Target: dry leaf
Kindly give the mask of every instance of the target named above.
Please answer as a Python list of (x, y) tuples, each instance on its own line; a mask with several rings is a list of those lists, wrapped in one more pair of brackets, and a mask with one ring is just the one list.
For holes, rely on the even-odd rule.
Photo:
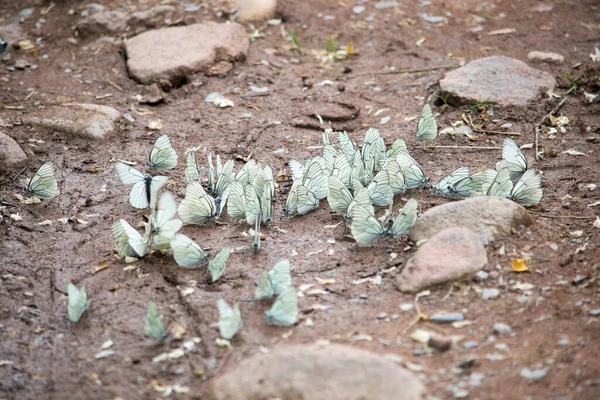
[(511, 267), (514, 272), (523, 272), (528, 271), (528, 268), (526, 264), (525, 259), (513, 259), (511, 262)]

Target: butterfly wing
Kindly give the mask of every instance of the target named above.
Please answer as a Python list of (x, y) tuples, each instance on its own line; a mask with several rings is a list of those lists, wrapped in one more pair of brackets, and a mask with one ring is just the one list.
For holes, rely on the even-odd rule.
[(221, 197), (225, 192), (229, 186), (232, 181), (234, 180), (234, 176), (233, 172), (234, 164), (233, 160), (228, 160), (220, 169), (214, 189), (212, 193), (214, 197)]
[(350, 192), (341, 180), (336, 176), (329, 176), (329, 190), (327, 200), (330, 206), (331, 210), (341, 212), (345, 212), (353, 198)]
[(414, 158), (404, 151), (396, 156), (396, 160), (403, 172), (405, 177), (405, 182), (408, 189), (413, 189), (423, 187), (427, 185), (429, 178), (425, 176), (423, 171), (421, 167)]
[(356, 147), (350, 138), (347, 132), (338, 132), (338, 141), (340, 145), (342, 151), (346, 156), (348, 162), (351, 163), (354, 159), (356, 151)]
[(253, 183), (256, 176), (258, 169), (258, 165), (255, 159), (251, 159), (245, 163), (243, 167), (239, 170), (235, 176), (234, 180), (241, 182), (244, 186)]
[(407, 189), (404, 174), (398, 162), (394, 159), (390, 159), (383, 165), (382, 170), (388, 171), (389, 179), (389, 183), (394, 195), (404, 193)]
[(217, 305), (219, 313), (219, 319), (218, 324), (220, 333), (222, 337), (228, 340), (232, 338), (242, 327), (243, 323), (242, 324), (241, 314), (239, 308), (239, 304), (235, 303), (233, 307), (231, 307), (222, 299), (217, 299)]
[(391, 146), (386, 152), (385, 157), (388, 158), (394, 158), (395, 160), (396, 155), (402, 152), (406, 152), (408, 151), (405, 140), (401, 138), (399, 138), (393, 142)]
[(364, 208), (359, 206), (357, 206), (352, 209), (352, 215), (351, 232), (356, 242), (367, 245), (372, 243), (381, 238), (385, 235), (385, 230), (381, 223), (374, 217), (374, 215)]
[(186, 269), (196, 269), (207, 261), (207, 255), (198, 244), (188, 237), (182, 234), (176, 234), (171, 240), (171, 246), (174, 258), (178, 265)]
[(509, 197), (514, 201), (524, 206), (531, 206), (540, 202), (543, 195), (543, 192), (541, 186), (541, 172), (535, 169), (531, 169), (526, 171), (515, 185)]
[(316, 197), (315, 194), (306, 187), (302, 185), (298, 185), (296, 190), (297, 202), (297, 212), (301, 215), (307, 214), (309, 212), (314, 210), (318, 207), (319, 201)]
[(516, 143), (512, 139), (506, 138), (503, 142), (502, 155), (502, 159), (507, 162), (506, 166), (510, 171), (510, 178), (511, 180), (516, 178), (523, 174), (528, 168), (528, 163), (526, 158)]
[(187, 183), (195, 182), (199, 181), (200, 177), (196, 161), (194, 152), (188, 152), (186, 156), (186, 164), (185, 175)]
[(513, 189), (513, 184), (510, 178), (510, 170), (507, 168), (502, 168), (497, 174), (495, 178), (491, 184), (487, 192), (487, 196), (509, 198)]
[(430, 105), (426, 103), (423, 108), (421, 114), (419, 122), (418, 122), (416, 138), (419, 140), (433, 140), (436, 138), (438, 129), (436, 119), (432, 112)]
[(298, 300), (296, 289), (290, 286), (285, 289), (277, 298), (270, 309), (265, 312), (267, 323), (282, 326), (293, 326), (297, 321), (299, 313)]
[(211, 275), (212, 282), (217, 281), (222, 275), (225, 270), (227, 261), (232, 251), (230, 247), (223, 247), (220, 251), (209, 263), (208, 269)]
[(291, 286), (291, 275), (290, 271), (291, 265), (288, 260), (281, 260), (268, 272), (269, 278), (271, 282), (272, 287), (275, 294), (280, 294), (286, 288)]
[(275, 295), (269, 275), (269, 272), (262, 270), (255, 292), (255, 300), (261, 300), (271, 298)]
[(147, 243), (144, 237), (139, 232), (123, 219), (120, 219), (112, 225), (112, 232), (116, 250), (121, 257), (142, 257), (146, 254), (147, 248)]
[(40, 199), (50, 199), (56, 197), (59, 193), (57, 182), (55, 175), (55, 170), (52, 162), (46, 162), (40, 166), (26, 187), (26, 191), (32, 195)]
[(178, 155), (172, 146), (168, 135), (162, 134), (156, 141), (151, 151), (149, 158), (149, 165), (151, 169), (160, 170), (169, 170), (174, 168), (177, 164)]
[(302, 181), (302, 180), (304, 176), (304, 165), (295, 160), (289, 160), (288, 163), (288, 167), (289, 167), (294, 181)]
[(303, 180), (303, 186), (307, 188), (314, 196), (318, 200), (325, 198), (327, 196), (328, 188), (328, 175), (324, 171), (321, 165), (318, 161), (314, 161), (307, 167)]
[(389, 236), (393, 238), (397, 238), (400, 236), (408, 234), (414, 225), (417, 219), (417, 214), (418, 202), (414, 199), (409, 199), (394, 222), (389, 232)]
[(362, 188), (358, 192), (354, 198), (350, 203), (347, 209), (345, 217), (348, 219), (353, 219), (353, 211), (355, 207), (358, 207), (364, 209), (371, 214), (374, 214), (374, 208), (371, 202), (371, 199), (368, 188)]
[(471, 170), (467, 167), (460, 167), (449, 174), (440, 179), (440, 180), (433, 188), (434, 192), (439, 195), (447, 197), (453, 198), (454, 194), (453, 190), (457, 182), (465, 178), (468, 178)]
[(296, 180), (292, 185), (288, 194), (284, 208), (284, 212), (289, 215), (293, 215), (297, 213), (298, 207), (298, 202), (297, 189), (300, 185), (300, 181)]
[(381, 170), (375, 177), (371, 183), (367, 186), (371, 199), (371, 203), (375, 206), (386, 206), (390, 204), (393, 200), (394, 193), (390, 185), (389, 174), (387, 170)]
[(68, 296), (68, 316), (71, 322), (78, 322), (82, 315), (88, 307), (89, 303), (86, 292), (85, 285), (82, 285), (81, 290), (71, 283), (69, 283), (67, 288)]
[(239, 181), (235, 181), (230, 184), (228, 198), (227, 210), (227, 214), (231, 217), (235, 219), (246, 219), (246, 198), (243, 184)]
[(256, 220), (260, 218), (261, 210), (261, 206), (259, 198), (253, 185), (249, 185), (245, 187), (246, 207), (246, 222), (250, 225), (255, 225)]

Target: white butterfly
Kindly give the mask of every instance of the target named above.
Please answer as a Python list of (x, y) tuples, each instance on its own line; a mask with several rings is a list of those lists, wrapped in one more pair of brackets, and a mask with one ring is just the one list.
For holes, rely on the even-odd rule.
[(419, 140), (433, 140), (436, 138), (438, 129), (436, 119), (432, 112), (430, 105), (426, 103), (423, 108), (421, 114), (420, 119), (418, 123), (416, 137)]
[(451, 173), (445, 176), (432, 188), (435, 194), (454, 199), (471, 196), (475, 192), (477, 188), (472, 186), (476, 184), (470, 180), (470, 169), (467, 167), (460, 167)]
[(328, 193), (327, 200), (332, 211), (343, 212), (347, 210), (350, 203), (353, 199), (352, 195), (348, 189), (340, 179), (336, 176), (329, 176), (329, 189)]
[(331, 176), (335, 176), (335, 177), (339, 178), (346, 188), (350, 189), (352, 186), (351, 181), (352, 169), (345, 155), (341, 154), (338, 154), (333, 163), (332, 167)]
[(418, 204), (415, 199), (410, 199), (405, 205), (398, 217), (394, 221), (391, 215), (384, 226), (372, 213), (361, 207), (355, 207), (352, 214), (352, 220), (351, 229), (352, 235), (358, 243), (367, 245), (384, 238), (389, 237), (394, 239), (409, 233), (417, 218), (417, 208)]
[(287, 260), (280, 260), (273, 268), (268, 271), (262, 271), (255, 293), (255, 299), (259, 300), (271, 298), (276, 294), (280, 294), (286, 288), (291, 286), (290, 262)]
[(375, 176), (371, 183), (367, 186), (371, 199), (371, 203), (375, 206), (386, 206), (392, 203), (394, 194), (391, 186), (390, 185), (390, 181), (389, 174), (387, 170), (382, 170)]
[(145, 209), (150, 205), (151, 210), (155, 208), (156, 196), (161, 187), (168, 181), (168, 177), (164, 176), (159, 176), (145, 175), (136, 169), (121, 162), (115, 162), (115, 169), (118, 176), (123, 184), (128, 185), (133, 184), (130, 194), (130, 204), (137, 209)]
[(112, 231), (115, 248), (121, 257), (143, 257), (147, 252), (150, 229), (149, 223), (146, 228), (146, 232), (143, 237), (139, 232), (123, 219), (120, 219), (112, 225)]
[(235, 176), (234, 180), (241, 183), (245, 186), (253, 183), (259, 168), (258, 164), (254, 159), (250, 159), (238, 172)]
[(57, 182), (55, 175), (55, 170), (52, 162), (46, 162), (40, 166), (34, 175), (29, 181), (25, 189), (28, 194), (40, 199), (50, 199), (56, 197), (59, 193)]
[(404, 174), (401, 167), (398, 163), (394, 157), (386, 160), (383, 165), (381, 169), (387, 171), (389, 178), (389, 183), (392, 189), (394, 195), (399, 194), (406, 192), (407, 188), (405, 180)]
[(261, 213), (261, 205), (260, 200), (253, 185), (249, 185), (245, 187), (246, 209), (246, 222), (250, 225), (255, 225), (256, 220), (260, 219)]
[(208, 161), (209, 159), (209, 176), (208, 187), (213, 197), (222, 197), (235, 177), (233, 172), (234, 164), (233, 160), (229, 160), (222, 166), (220, 158), (217, 154), (216, 161), (216, 170), (212, 164), (212, 156), (209, 152)]
[(187, 183), (195, 182), (200, 180), (200, 176), (196, 161), (194, 152), (191, 151), (186, 154), (186, 164), (185, 175)]
[(211, 281), (214, 282), (218, 280), (221, 277), (225, 270), (227, 261), (232, 251), (231, 247), (223, 247), (220, 251), (209, 263), (208, 267), (211, 277)]
[(155, 218), (151, 218), (150, 222), (152, 226), (153, 240), (152, 248), (159, 250), (167, 250), (170, 246), (170, 242), (173, 236), (181, 229), (183, 222), (179, 219), (173, 219), (177, 211), (177, 205), (171, 192), (164, 192), (161, 196), (158, 202), (158, 210)]
[(503, 165), (510, 170), (510, 180), (514, 179), (522, 175), (528, 168), (528, 163), (526, 158), (520, 149), (512, 139), (506, 138), (503, 142), (502, 154), (502, 158), (507, 164)]
[(430, 178), (426, 177), (421, 167), (418, 163), (410, 154), (406, 152), (398, 153), (395, 159), (400, 166), (404, 175), (407, 189), (412, 189), (424, 187), (428, 187)]
[(199, 182), (190, 182), (186, 188), (186, 194), (184, 199), (180, 204), (178, 208), (178, 212), (181, 219), (185, 224), (192, 224), (201, 225), (211, 220), (220, 213), (221, 198), (214, 199), (206, 193)]
[(177, 164), (178, 157), (170, 142), (169, 136), (163, 133), (156, 141), (151, 151), (149, 158), (149, 165), (152, 170), (169, 170), (174, 168)]
[(289, 166), (291, 172), (292, 178), (295, 181), (300, 181), (303, 179), (304, 175), (304, 165), (299, 162), (295, 160), (289, 160), (288, 163), (288, 168)]
[(246, 219), (246, 197), (243, 183), (239, 181), (235, 181), (230, 184), (228, 196), (227, 213), (231, 218), (236, 219)]
[(348, 162), (351, 163), (353, 162), (356, 151), (356, 145), (352, 141), (349, 136), (347, 132), (338, 132), (338, 141), (340, 145), (342, 151), (346, 156)]
[(353, 216), (353, 211), (355, 207), (364, 209), (368, 211), (369, 213), (374, 214), (374, 208), (371, 202), (371, 199), (369, 191), (367, 188), (361, 188), (356, 194), (348, 206), (348, 207), (344, 216), (344, 219), (348, 221), (352, 220)]
[(238, 302), (231, 307), (222, 299), (217, 299), (217, 305), (219, 313), (219, 319), (218, 324), (220, 333), (223, 338), (229, 340), (242, 328), (243, 324)]
[(487, 192), (487, 196), (509, 198), (511, 192), (513, 188), (513, 184), (510, 178), (510, 170), (507, 168), (503, 168), (498, 171), (494, 179), (490, 185)]
[(369, 128), (366, 133), (361, 148), (361, 156), (365, 169), (366, 174), (370, 177), (374, 175), (375, 172), (379, 170), (380, 162), (381, 159), (385, 158), (386, 147), (383, 139), (380, 134), (378, 129), (374, 128)]
[(68, 316), (72, 323), (78, 322), (84, 312), (85, 312), (89, 305), (89, 303), (86, 292), (85, 285), (82, 285), (80, 289), (71, 283), (69, 283), (67, 288), (68, 296)]
[(318, 161), (314, 159), (307, 167), (301, 182), (296, 179), (293, 184), (287, 199), (284, 211), (289, 214), (293, 214), (297, 213), (303, 215), (317, 208), (319, 203), (319, 200), (327, 196), (328, 188), (328, 177), (324, 174), (321, 166)]
[(173, 255), (175, 260), (178, 265), (186, 269), (196, 269), (207, 262), (207, 255), (204, 251), (198, 244), (188, 237), (182, 234), (176, 234), (171, 240), (171, 247), (173, 251)]
[(477, 195), (486, 195), (490, 187), (497, 175), (497, 171), (493, 169), (488, 169), (471, 175), (474, 181), (478, 182), (479, 184), (475, 193)]
[(396, 140), (395, 140), (387, 151), (386, 150), (385, 158), (388, 159), (392, 158), (395, 159), (396, 155), (402, 152), (408, 152), (408, 150), (404, 139), (400, 138)]
[(157, 310), (156, 305), (151, 299), (148, 303), (147, 312), (145, 319), (145, 327), (146, 335), (151, 338), (162, 341), (167, 337), (166, 331), (160, 315)]
[(352, 161), (351, 170), (351, 182), (358, 181), (363, 186), (372, 179), (372, 171), (369, 173), (366, 172), (365, 166), (359, 152), (356, 152)]
[(266, 223), (271, 221), (271, 215), (272, 203), (275, 192), (275, 184), (271, 167), (265, 163), (258, 171), (253, 182), (253, 186), (260, 205), (260, 207), (262, 222)]
[(291, 286), (289, 286), (281, 292), (281, 293), (277, 298), (270, 309), (265, 312), (267, 323), (282, 326), (292, 326), (297, 322), (299, 313), (297, 290)]
[(514, 186), (510, 194), (510, 198), (514, 201), (524, 206), (530, 206), (539, 203), (543, 195), (541, 184), (541, 171), (534, 169), (528, 169)]

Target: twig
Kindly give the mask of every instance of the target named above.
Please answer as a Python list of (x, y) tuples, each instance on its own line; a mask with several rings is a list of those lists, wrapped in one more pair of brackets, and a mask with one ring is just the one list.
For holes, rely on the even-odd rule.
[(435, 145), (433, 146), (426, 146), (414, 147), (417, 149), (434, 149), (438, 148), (455, 149), (464, 149), (469, 150), (467, 149), (482, 150), (500, 150), (503, 148), (501, 147), (496, 147), (474, 146), (439, 146)]
[(587, 217), (581, 216), (573, 216), (569, 215), (565, 216), (542, 215), (543, 214), (532, 213), (540, 217), (550, 219), (577, 219), (581, 220), (590, 219), (594, 219), (597, 217), (593, 216), (589, 216)]
[(408, 74), (413, 73), (427, 72), (436, 70), (455, 69), (460, 67), (460, 65), (447, 65), (445, 66), (440, 66), (423, 68), (413, 69), (404, 69), (391, 71), (375, 72), (363, 73), (361, 74), (357, 74), (354, 76), (380, 75), (404, 74), (404, 73)]
[(12, 180), (13, 182), (18, 179), (21, 175), (26, 169), (26, 167), (23, 167), (13, 178)]
[(107, 83), (112, 86), (118, 90), (122, 92), (125, 91), (120, 86), (113, 82), (109, 80), (106, 80)]
[(32, 90), (24, 99), (24, 100), (28, 100), (35, 92), (35, 90)]
[(496, 135), (500, 135), (517, 136), (521, 136), (521, 133), (507, 131), (509, 132), (501, 131), (493, 131), (478, 129), (473, 126), (471, 126), (474, 132), (489, 134)]
[(560, 109), (568, 99), (566, 96), (561, 102), (560, 102), (547, 114), (535, 125), (535, 159), (539, 161), (539, 132), (540, 134), (542, 124)]
[(295, 272), (294, 275), (301, 275), (307, 273), (320, 273), (329, 271), (342, 267), (342, 264), (336, 264), (336, 265), (322, 269), (316, 270), (308, 270), (299, 272)]

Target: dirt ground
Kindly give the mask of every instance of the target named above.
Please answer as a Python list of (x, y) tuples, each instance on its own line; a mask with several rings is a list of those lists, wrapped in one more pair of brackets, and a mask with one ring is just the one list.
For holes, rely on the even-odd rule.
[[(130, 78), (117, 44), (94, 39), (69, 42), (85, 2), (57, 1), (38, 28), (36, 24), (48, 3), (0, 0), (0, 25), (16, 21), (21, 9), (33, 6), (33, 15), (21, 25), (30, 40), (42, 37), (36, 51), (19, 55), (39, 68), (8, 71), (15, 59), (0, 63), (1, 129), (33, 152), (26, 167), (0, 171), (0, 210), (4, 218), (0, 226), (0, 398), (158, 398), (157, 385), (183, 385), (191, 392), (170, 397), (199, 398), (212, 378), (236, 366), (239, 361), (282, 343), (314, 343), (318, 340), (349, 344), (378, 353), (398, 355), (423, 380), (431, 398), (452, 398), (451, 385), (465, 385), (471, 399), (600, 399), (600, 320), (588, 312), (599, 307), (600, 229), (593, 228), (600, 188), (590, 192), (586, 185), (599, 182), (600, 102), (586, 103), (583, 92), (599, 93), (600, 63), (593, 63), (588, 54), (600, 43), (600, 7), (596, 1), (487, 1), (403, 2), (398, 8), (376, 9), (371, 2), (363, 14), (353, 14), (351, 1), (286, 1), (280, 6), (285, 28), (295, 31), (302, 53), (281, 36), (281, 26), (256, 25), (264, 35), (251, 43), (249, 58), (223, 78), (198, 76), (167, 94), (166, 102), (155, 106), (139, 105), (135, 98), (143, 89)], [(111, 162), (118, 158), (144, 163), (153, 142), (160, 133), (168, 133), (182, 160), (184, 149), (200, 145), (226, 159), (249, 154), (272, 165), (275, 171), (286, 170), (286, 161), (316, 155), (322, 137), (312, 113), (341, 117), (333, 124), (359, 141), (369, 125), (379, 127), (387, 145), (400, 136), (434, 181), (459, 166), (493, 167), (501, 152), (415, 148), (416, 122), (403, 119), (418, 114), (430, 87), (443, 76), (444, 69), (402, 74), (385, 71), (450, 66), (492, 54), (518, 58), (557, 77), (562, 95), (571, 87), (562, 70), (580, 82), (559, 112), (571, 120), (564, 134), (539, 139), (548, 156), (536, 162), (533, 149), (524, 151), (532, 166), (544, 171), (544, 198), (532, 211), (536, 225), (490, 245), (488, 272), (497, 272), (482, 282), (467, 280), (435, 287), (418, 301), (422, 313), (461, 311), (472, 324), (461, 328), (424, 322), (415, 323), (415, 309), (403, 313), (399, 305), (414, 302), (414, 297), (395, 290), (394, 277), (416, 246), (401, 242), (362, 247), (346, 237), (341, 220), (323, 201), (317, 211), (296, 219), (285, 216), (282, 210), (290, 184), (281, 182), (274, 205), (274, 221), (263, 229), (265, 236), (260, 253), (253, 253), (250, 240), (239, 235), (249, 227), (224, 219), (225, 224), (202, 227), (186, 226), (182, 231), (214, 254), (225, 244), (235, 249), (223, 278), (217, 284), (206, 284), (202, 272), (181, 270), (170, 256), (148, 256), (130, 267), (114, 257), (110, 225), (121, 216), (136, 225), (145, 216), (128, 205), (128, 188), (118, 182)], [(252, 297), (259, 272), (282, 258), (291, 259), (295, 285), (316, 284), (315, 278), (334, 278), (337, 283), (325, 287), (329, 294), (300, 298), (301, 320), (294, 328), (267, 327), (263, 314), (267, 304), (241, 303), (244, 329), (232, 342), (233, 349), (218, 347), (216, 299), (223, 298), (230, 302)], [(68, 101), (106, 104), (135, 117), (134, 125), (123, 120), (116, 135), (105, 142), (93, 142), (12, 124), (21, 113)], [(534, 143), (534, 125), (560, 101), (545, 96), (528, 108), (493, 108), (489, 130), (510, 122), (518, 144)], [(13, 194), (22, 193), (19, 181), (48, 159), (56, 163), (61, 195), (52, 201), (34, 206), (21, 205)], [(182, 345), (173, 335), (162, 345), (144, 336), (144, 318), (148, 299), (155, 299), (165, 322), (186, 341), (198, 336), (202, 341), (182, 358), (153, 363), (151, 358)], [(416, 327), (463, 337), (448, 353), (430, 353), (409, 337)], [(67, 320), (66, 289), (68, 283), (85, 284), (92, 305), (78, 324)], [(340, 46), (352, 43), (358, 54), (324, 67), (316, 61), (310, 50), (323, 49), (329, 35), (335, 35)], [(437, 145), (500, 146), (503, 136), (478, 134), (478, 141), (442, 135)], [(440, 107), (440, 130), (469, 113), (478, 121), (481, 111), (464, 105), (459, 108)], [(560, 52), (566, 61), (560, 65), (526, 60), (531, 50)], [(221, 110), (203, 100), (212, 91), (227, 93), (236, 107)], [(169, 189), (183, 199), (185, 179), (182, 164), (170, 173)], [(420, 212), (447, 201), (419, 191), (408, 194), (418, 199)], [(533, 383), (520, 376), (522, 367), (551, 367), (546, 376)], [(191, 14), (198, 20), (224, 21), (207, 4)], [(383, 273), (381, 285), (352, 282), (394, 266), (396, 270)], [(511, 258), (526, 257), (530, 271), (518, 274), (510, 269)], [(436, 26), (419, 18), (421, 12), (445, 16), (448, 22)], [(499, 321), (512, 326), (513, 335), (493, 335), (491, 326)], [(484, 301), (479, 291), (485, 288), (500, 288), (500, 297)], [(113, 340), (113, 356), (94, 358), (107, 340)], [(270, 87), (267, 96), (247, 96), (250, 85)], [(90, 222), (85, 228), (57, 219), (76, 217)], [(159, 132), (146, 130), (148, 122), (160, 119), (164, 128)], [(471, 373), (485, 375), (479, 386), (468, 386)], [(516, 28), (512, 34), (489, 36), (491, 30)], [(125, 1), (96, 1), (113, 10)], [(588, 157), (563, 154), (568, 148), (587, 152)], [(147, 0), (128, 4), (144, 10), (152, 5)], [(8, 215), (19, 212), (22, 222), (12, 222)], [(465, 349), (464, 341), (478, 341), (476, 348)], [(518, 282), (534, 285), (524, 294)], [(389, 313), (390, 321), (376, 319), (381, 312)], [(181, 290), (195, 288), (193, 294), (183, 297)], [(29, 138), (44, 140), (33, 148)], [(379, 125), (383, 116), (392, 117), (386, 125)], [(552, 6), (552, 11), (540, 12), (540, 6)], [(315, 303), (329, 308), (314, 310)], [(53, 225), (36, 225), (50, 219)], [(354, 120), (343, 117), (358, 112)], [(318, 85), (328, 79), (333, 85)]]

